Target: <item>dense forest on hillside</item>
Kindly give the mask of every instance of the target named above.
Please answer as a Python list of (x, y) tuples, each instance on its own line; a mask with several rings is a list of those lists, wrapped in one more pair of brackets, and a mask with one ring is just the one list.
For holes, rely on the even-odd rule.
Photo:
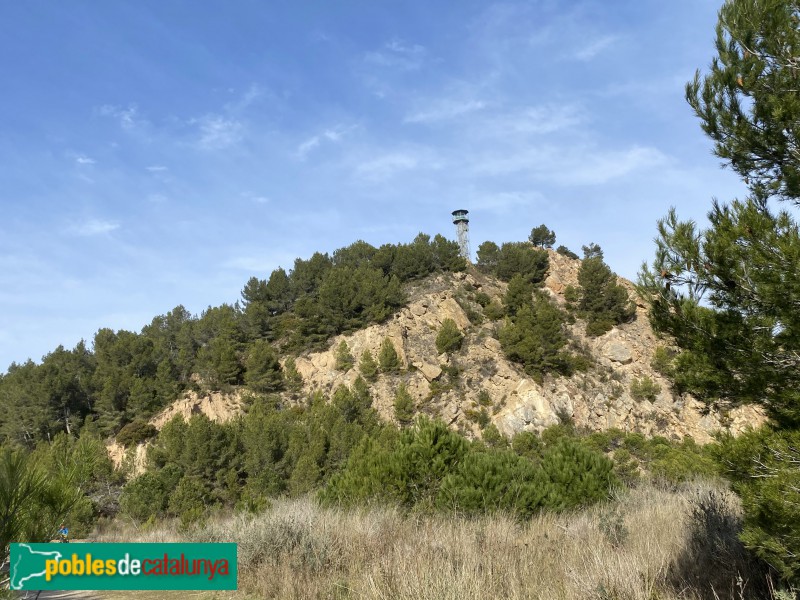
[[(303, 383), (292, 362), (299, 353), (324, 348), (331, 337), (384, 321), (406, 303), (406, 285), (438, 273), (457, 272), (468, 268), (455, 242), (421, 234), (410, 243), (375, 247), (360, 240), (329, 255), (317, 253), (307, 260), (297, 259), (289, 273), (278, 267), (267, 279), (250, 278), (242, 289), (240, 302), (209, 308), (197, 317), (180, 306), (154, 319), (139, 332), (99, 330), (89, 346), (83, 341), (70, 351), (59, 346), (39, 363), (12, 364), (0, 380), (0, 441), (31, 447), (60, 433), (77, 434), (84, 428), (103, 436), (119, 434), (123, 440), (146, 437), (146, 421), (188, 389), (200, 392), (243, 386), (255, 394), (298, 391)], [(577, 316), (587, 320), (587, 332), (598, 335), (633, 316), (628, 296), (602, 258), (599, 246), (584, 247), (586, 255), (580, 271), (581, 283), (568, 314), (545, 295), (537, 292), (548, 270), (547, 245), (535, 242), (542, 227), (554, 241), (556, 235), (543, 225), (532, 231), (529, 242), (485, 243), (480, 246), (476, 268), (509, 284), (501, 305), (476, 295), (477, 310), (469, 309), (470, 318), (499, 320), (498, 332), (505, 354), (538, 380), (546, 373), (565, 374), (587, 367), (586, 358), (569, 353), (565, 324)], [(357, 357), (368, 380), (376, 372), (378, 356)], [(460, 331), (441, 332), (442, 353), (461, 337)], [(576, 256), (562, 246), (558, 252)]]
[(442, 237), (421, 234), (409, 244), (386, 245), (376, 248), (361, 240), (330, 255), (316, 253), (307, 260), (297, 259), (289, 273), (279, 267), (265, 280), (252, 277), (243, 288), (241, 301), (208, 309), (196, 317), (181, 306), (153, 319), (140, 333), (99, 329), (90, 346), (83, 342), (70, 350), (59, 347), (44, 357), (41, 363), (12, 364), (0, 380), (0, 439), (32, 447), (37, 441), (50, 438), (58, 432), (76, 433), (86, 424), (103, 435), (114, 434), (133, 420), (146, 420), (191, 386), (218, 389), (225, 386), (247, 384), (259, 392), (279, 391), (284, 386), (278, 356), (322, 347), (331, 336), (383, 321), (406, 302), (403, 284), (440, 272), (465, 270), (466, 262), (459, 256), (457, 244)]

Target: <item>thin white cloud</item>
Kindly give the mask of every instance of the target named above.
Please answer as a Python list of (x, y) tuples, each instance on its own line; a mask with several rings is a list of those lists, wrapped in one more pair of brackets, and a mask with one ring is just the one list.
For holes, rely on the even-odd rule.
[(269, 198), (263, 195), (255, 194), (249, 191), (241, 192), (240, 196), (254, 203), (259, 204), (266, 204), (270, 202)]
[(649, 169), (666, 164), (669, 160), (664, 154), (655, 148), (635, 146), (621, 151), (596, 151), (575, 161), (574, 170), (554, 173), (556, 181), (569, 184), (597, 185), (627, 176), (637, 171)]
[[(241, 112), (257, 102), (265, 96), (266, 92), (264, 88), (256, 83), (252, 83), (241, 95), (238, 99), (225, 105), (225, 110), (231, 112)], [(229, 93), (235, 93), (235, 90), (231, 89), (230, 88)]]
[(355, 169), (355, 173), (358, 178), (371, 181), (381, 181), (389, 178), (400, 172), (414, 169), (421, 164), (421, 158), (412, 154), (401, 152), (397, 152), (384, 155), (377, 158), (368, 160), (356, 165)]
[(168, 170), (168, 167), (160, 165), (154, 165), (146, 167), (146, 170), (150, 172), (163, 172)]
[(508, 176), (512, 174), (523, 174), (534, 180), (562, 185), (601, 185), (642, 170), (664, 165), (668, 162), (668, 158), (660, 151), (651, 147), (634, 146), (623, 150), (613, 150), (591, 147), (537, 146), (519, 150), (513, 153), (494, 151), (470, 157), (469, 162), (471, 171), (480, 175), (497, 176)]
[(607, 35), (591, 42), (580, 49), (573, 55), (575, 59), (583, 61), (591, 60), (607, 48), (614, 44), (618, 40), (618, 36)]
[(121, 127), (126, 130), (132, 130), (140, 126), (143, 122), (139, 115), (137, 105), (130, 105), (127, 107), (123, 107), (115, 105), (103, 105), (98, 110), (99, 114), (103, 116), (112, 117), (117, 119)]
[(504, 214), (508, 212), (512, 209), (534, 205), (542, 205), (546, 200), (544, 195), (538, 192), (504, 192), (472, 194), (465, 196), (464, 203), (480, 211), (499, 214)]
[(106, 220), (98, 219), (90, 219), (81, 223), (74, 223), (69, 229), (70, 232), (76, 235), (83, 236), (94, 236), (106, 234), (118, 229), (120, 227), (118, 223)]
[(197, 147), (203, 150), (217, 150), (226, 148), (237, 143), (242, 139), (244, 132), (244, 127), (241, 122), (218, 115), (211, 114), (198, 119), (192, 120), (191, 123), (197, 125), (199, 132), (199, 137), (197, 141)]
[(385, 44), (380, 50), (368, 52), (363, 58), (366, 63), (382, 67), (393, 68), (398, 68), (402, 70), (417, 70), (423, 65), (427, 54), (427, 50), (424, 46), (417, 44), (408, 44), (396, 39)]
[(527, 134), (546, 134), (565, 130), (580, 124), (584, 119), (582, 108), (574, 104), (556, 105), (552, 104), (528, 107), (489, 120), (485, 125), (488, 130), (497, 134), (506, 135), (510, 133)]
[(306, 157), (314, 148), (318, 147), (321, 141), (320, 136), (316, 135), (301, 143), (298, 147), (295, 153), (296, 156), (302, 160), (306, 158)]
[(447, 99), (439, 102), (427, 109), (415, 112), (407, 116), (404, 121), (408, 123), (430, 123), (448, 120), (483, 109), (487, 106), (485, 102), (477, 100), (460, 101)]
[(310, 152), (317, 148), (325, 141), (337, 143), (341, 140), (343, 136), (353, 129), (353, 127), (345, 127), (341, 125), (337, 125), (336, 127), (327, 129), (321, 133), (311, 137), (299, 144), (293, 156), (301, 160), (305, 160)]
[(77, 155), (75, 158), (76, 162), (81, 165), (92, 165), (97, 164), (95, 160), (87, 156), (83, 155)]

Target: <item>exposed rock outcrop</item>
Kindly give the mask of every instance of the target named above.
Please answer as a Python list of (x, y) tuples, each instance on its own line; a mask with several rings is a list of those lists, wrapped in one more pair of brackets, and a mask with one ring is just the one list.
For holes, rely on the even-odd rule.
[[(540, 430), (567, 417), (588, 430), (614, 428), (676, 438), (691, 436), (698, 442), (709, 442), (714, 431), (725, 429), (737, 433), (749, 425), (757, 425), (765, 419), (759, 410), (750, 406), (728, 411), (711, 410), (691, 396), (673, 394), (669, 382), (649, 366), (659, 342), (650, 326), (644, 306), (638, 302), (635, 319), (593, 339), (584, 335), (585, 324), (579, 320), (569, 328), (575, 341), (586, 350), (595, 363), (589, 371), (568, 377), (547, 377), (540, 385), (505, 358), (496, 335), (499, 322), (472, 324), (462, 305), (469, 305), (469, 297), (478, 290), (500, 300), (506, 285), (475, 271), (465, 274), (435, 277), (411, 292), (411, 303), (385, 323), (333, 339), (328, 351), (303, 355), (296, 362), (307, 392), (317, 389), (329, 394), (339, 385), (351, 385), (359, 375), (357, 366), (346, 372), (335, 371), (334, 350), (343, 339), (354, 356), (360, 356), (366, 348), (376, 356), (385, 337), (391, 339), (406, 371), (397, 375), (382, 375), (372, 387), (375, 407), (384, 418), (393, 419), (392, 402), (395, 388), (403, 381), (422, 412), (436, 415), (470, 435), (479, 435), (479, 429), (469, 417), (480, 409), (477, 396), (485, 390), (493, 405), (487, 408), (492, 422), (507, 436), (523, 430)], [(550, 251), (550, 269), (543, 288), (559, 303), (563, 305), (566, 286), (577, 286), (577, 273), (581, 262)], [(444, 319), (453, 319), (465, 335), (462, 350), (451, 357), (436, 354), (435, 337)], [(630, 395), (631, 382), (649, 376), (661, 389), (654, 401), (635, 399)], [(629, 290), (632, 300), (638, 301), (632, 283), (620, 277), (619, 282)], [(447, 372), (461, 371), (455, 381)]]

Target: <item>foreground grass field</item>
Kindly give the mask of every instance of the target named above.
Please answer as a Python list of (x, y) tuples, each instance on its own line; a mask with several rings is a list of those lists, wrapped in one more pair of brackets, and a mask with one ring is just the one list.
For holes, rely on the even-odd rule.
[(347, 511), (320, 508), (312, 499), (279, 500), (263, 514), (220, 517), (185, 531), (166, 523), (149, 529), (119, 526), (100, 535), (101, 541), (234, 541), (239, 543), (239, 597), (279, 598), (480, 599), (668, 599), (761, 598), (770, 596), (764, 572), (748, 558), (736, 538), (739, 511), (734, 496), (711, 483), (694, 483), (676, 491), (648, 485), (619, 493), (613, 500), (573, 514), (542, 514), (523, 524), (501, 515), (476, 519), (405, 513), (389, 508)]

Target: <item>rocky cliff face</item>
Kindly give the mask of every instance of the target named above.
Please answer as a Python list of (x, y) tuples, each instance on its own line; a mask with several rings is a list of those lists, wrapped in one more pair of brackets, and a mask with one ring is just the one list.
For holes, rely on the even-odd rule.
[[(502, 433), (508, 435), (527, 430), (539, 431), (566, 418), (591, 431), (613, 428), (675, 438), (691, 435), (697, 442), (710, 442), (712, 433), (723, 428), (734, 433), (764, 420), (756, 408), (746, 407), (724, 412), (710, 410), (690, 396), (673, 394), (667, 381), (649, 366), (659, 343), (650, 326), (644, 306), (637, 306), (636, 319), (594, 339), (584, 335), (585, 324), (579, 320), (569, 327), (575, 342), (592, 357), (594, 364), (588, 371), (569, 377), (548, 377), (540, 384), (528, 377), (519, 366), (506, 360), (496, 335), (499, 322), (471, 323), (464, 308), (470, 309), (470, 299), (478, 290), (499, 301), (506, 289), (503, 283), (474, 271), (450, 276), (438, 276), (411, 291), (411, 303), (385, 323), (332, 339), (329, 351), (300, 356), (295, 363), (304, 380), (304, 392), (320, 390), (327, 394), (340, 385), (352, 385), (359, 374), (357, 365), (345, 373), (335, 370), (334, 350), (344, 339), (357, 363), (365, 348), (376, 356), (385, 337), (391, 340), (405, 369), (399, 374), (381, 374), (372, 388), (375, 407), (384, 418), (393, 420), (393, 396), (402, 381), (416, 401), (418, 410), (439, 417), (469, 435), (480, 436), (476, 415), (483, 408)], [(550, 269), (543, 288), (560, 304), (565, 303), (564, 292), (568, 285), (576, 286), (580, 262), (550, 251)], [(435, 338), (444, 319), (453, 319), (466, 336), (461, 350), (450, 356), (436, 354)], [(654, 400), (635, 400), (631, 394), (631, 382), (648, 376), (661, 387)], [(485, 390), (491, 403), (480, 407), (479, 393)], [(636, 300), (632, 282), (619, 278)]]

